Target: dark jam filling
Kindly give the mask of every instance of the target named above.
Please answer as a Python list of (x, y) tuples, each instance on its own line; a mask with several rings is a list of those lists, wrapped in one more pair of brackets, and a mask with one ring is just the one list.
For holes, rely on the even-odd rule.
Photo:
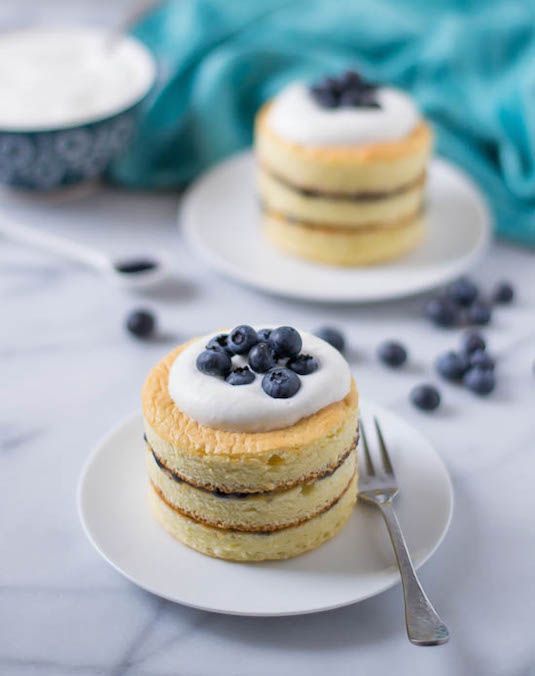
[(137, 274), (156, 269), (158, 265), (155, 261), (148, 259), (132, 259), (116, 263), (114, 267), (116, 271), (125, 274)]

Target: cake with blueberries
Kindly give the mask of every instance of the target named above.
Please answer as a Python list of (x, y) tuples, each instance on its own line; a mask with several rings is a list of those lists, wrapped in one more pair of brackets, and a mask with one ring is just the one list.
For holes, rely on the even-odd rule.
[(314, 548), (337, 534), (351, 514), (357, 495), (356, 445), (357, 441), (358, 394), (347, 363), (339, 351), (320, 338), (288, 326), (258, 329), (243, 324), (228, 332), (201, 337), (177, 347), (150, 371), (142, 393), (150, 503), (155, 517), (171, 535), (197, 551), (218, 558), (239, 561), (253, 561), (290, 558)]
[(369, 265), (397, 258), (416, 248), (424, 236), (424, 193), (427, 164), (431, 153), (432, 133), (410, 96), (397, 89), (370, 84), (352, 70), (338, 77), (326, 79), (310, 86), (302, 82), (293, 82), (261, 108), (257, 115), (255, 127), (255, 147), (258, 169), (258, 185), (265, 232), (271, 242), (286, 253), (321, 263), (344, 266)]

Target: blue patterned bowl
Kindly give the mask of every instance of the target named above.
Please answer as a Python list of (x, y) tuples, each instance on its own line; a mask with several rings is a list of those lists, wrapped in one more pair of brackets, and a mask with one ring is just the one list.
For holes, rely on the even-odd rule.
[(0, 183), (16, 188), (41, 191), (62, 188), (95, 178), (102, 174), (112, 160), (124, 151), (134, 133), (139, 110), (154, 84), (156, 70), (153, 57), (142, 44), (138, 42), (136, 49), (143, 61), (143, 66), (147, 71), (147, 85), (134, 101), (129, 100), (124, 107), (97, 119), (88, 119), (74, 125), (43, 129), (10, 129), (0, 128)]

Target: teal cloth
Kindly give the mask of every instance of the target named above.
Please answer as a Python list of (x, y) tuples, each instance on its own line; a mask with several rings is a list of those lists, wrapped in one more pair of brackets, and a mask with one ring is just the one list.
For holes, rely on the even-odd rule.
[(531, 0), (300, 0), (177, 0), (165, 3), (143, 19), (133, 32), (154, 52), (160, 66), (156, 90), (144, 110), (138, 134), (126, 156), (112, 168), (112, 178), (127, 186), (158, 188), (185, 184), (213, 163), (251, 143), (253, 117), (260, 104), (294, 78), (315, 78), (352, 66), (374, 81), (394, 84), (412, 93), (436, 130), (438, 152), (465, 168), (483, 189), (493, 209), (498, 233), (519, 242), (535, 246), (535, 6)]

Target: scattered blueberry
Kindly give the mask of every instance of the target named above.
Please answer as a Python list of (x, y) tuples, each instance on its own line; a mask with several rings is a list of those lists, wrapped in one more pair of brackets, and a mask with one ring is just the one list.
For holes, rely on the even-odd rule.
[(413, 404), (419, 409), (427, 411), (433, 411), (439, 406), (441, 399), (439, 392), (433, 385), (422, 384), (413, 388), (410, 394), (410, 398)]
[(489, 354), (484, 350), (475, 350), (470, 356), (469, 359), (471, 368), (473, 367), (480, 368), (484, 370), (494, 370), (495, 366), (495, 362)]
[(446, 291), (447, 296), (455, 303), (463, 307), (468, 307), (475, 301), (479, 294), (479, 290), (475, 283), (469, 277), (461, 277), (447, 286)]
[(214, 376), (226, 376), (231, 371), (232, 365), (231, 359), (227, 353), (221, 350), (209, 349), (211, 350), (205, 350), (198, 355), (196, 362), (197, 369), (203, 373)]
[(258, 373), (265, 373), (276, 366), (276, 361), (271, 343), (263, 342), (259, 342), (251, 348), (248, 357), (249, 364), (252, 370)]
[(459, 314), (458, 307), (448, 298), (444, 298), (440, 297), (429, 300), (424, 307), (424, 313), (427, 318), (432, 321), (435, 325), (443, 327), (451, 327), (457, 325), (459, 321)]
[(205, 345), (207, 350), (221, 350), (225, 352), (230, 355), (234, 354), (233, 353), (228, 344), (228, 334), (219, 334), (209, 340), (209, 342)]
[(302, 346), (302, 340), (300, 335), (297, 330), (292, 327), (286, 326), (282, 326), (271, 331), (270, 338), (270, 342), (273, 347), (276, 357), (281, 358), (297, 356), (301, 350)]
[(262, 380), (262, 387), (265, 392), (273, 398), (289, 398), (295, 395), (300, 388), (301, 384), (299, 376), (290, 369), (282, 367), (278, 367), (265, 374)]
[(287, 363), (287, 367), (296, 373), (303, 376), (310, 374), (317, 370), (319, 366), (317, 359), (311, 355), (305, 354), (299, 354), (299, 355), (290, 359)]
[(272, 329), (264, 328), (257, 331), (258, 340), (261, 341), (268, 341), (271, 333)]
[(512, 302), (514, 298), (514, 288), (508, 281), (503, 281), (498, 283), (495, 287), (492, 297), (495, 303), (504, 304), (508, 304)]
[(486, 303), (481, 301), (477, 301), (468, 309), (467, 314), (467, 318), (469, 323), (477, 325), (485, 325), (489, 323), (491, 319), (492, 314), (490, 305)]
[(407, 359), (407, 351), (400, 343), (393, 341), (386, 341), (379, 346), (378, 351), (378, 356), (381, 361), (388, 366), (396, 368), (399, 367), (405, 363)]
[(332, 327), (325, 326), (317, 329), (314, 333), (318, 337), (322, 339), (341, 352), (344, 352), (345, 346), (345, 339), (343, 334), (337, 329)]
[(234, 386), (244, 385), (252, 383), (255, 379), (255, 374), (246, 366), (242, 367), (238, 367), (231, 371), (225, 378), (226, 382)]
[(128, 316), (126, 322), (126, 328), (130, 333), (139, 338), (147, 338), (153, 334), (156, 326), (156, 320), (154, 315), (152, 312), (145, 310), (134, 310)]
[(467, 354), (471, 354), (477, 350), (486, 350), (486, 343), (482, 336), (478, 332), (472, 331), (463, 335), (461, 339), (461, 347), (463, 351)]
[(244, 324), (233, 329), (230, 333), (228, 339), (228, 344), (233, 353), (238, 354), (244, 354), (248, 352), (252, 346), (258, 342), (258, 337), (256, 331), (250, 326)]
[(493, 391), (495, 387), (495, 380), (494, 371), (477, 367), (472, 368), (465, 374), (463, 382), (466, 387), (473, 392), (480, 395), (486, 395)]
[(460, 381), (470, 366), (468, 356), (451, 351), (438, 357), (435, 364), (437, 372), (445, 379), (453, 381)]

